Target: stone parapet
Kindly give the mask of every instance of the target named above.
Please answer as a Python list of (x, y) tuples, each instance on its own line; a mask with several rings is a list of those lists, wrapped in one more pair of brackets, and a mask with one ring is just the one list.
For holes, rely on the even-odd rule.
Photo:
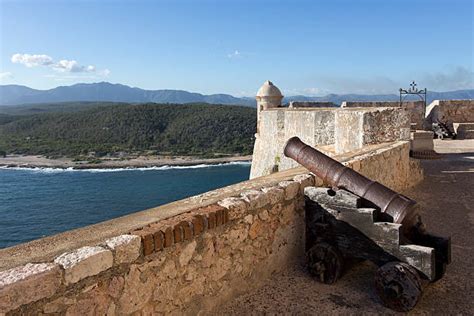
[(0, 272), (0, 314), (13, 310), (25, 304), (31, 303), (44, 298), (52, 296), (58, 290), (61, 283), (61, 272), (58, 265), (51, 263), (41, 263), (37, 264), (29, 263), (25, 265)]
[(57, 264), (61, 266), (64, 271), (64, 279), (67, 284), (75, 283), (87, 277), (96, 275), (112, 267), (113, 261), (113, 256), (111, 251), (101, 247), (97, 246), (92, 247), (86, 246), (68, 253), (65, 253), (57, 257), (54, 261)]
[(360, 149), (367, 145), (404, 140), (409, 140), (410, 134), (410, 123), (409, 114), (406, 109), (398, 107), (399, 108), (348, 108), (337, 111), (335, 117), (335, 149), (336, 153), (341, 153), (355, 151)]
[(288, 107), (291, 108), (329, 108), (338, 107), (338, 105), (332, 102), (327, 101), (291, 101)]
[(429, 124), (439, 121), (446, 123), (474, 123), (474, 100), (436, 100), (431, 103), (427, 108), (426, 115), (426, 119)]
[(250, 179), (295, 167), (297, 163), (283, 155), (283, 149), (287, 140), (294, 136), (300, 137), (303, 141), (312, 146), (321, 146), (334, 144), (335, 124), (335, 114), (338, 109), (322, 108), (279, 108), (260, 112), (260, 123), (259, 132), (256, 136), (254, 147)]
[(341, 108), (368, 107), (402, 107), (407, 109), (409, 113), (410, 117), (410, 121), (412, 125), (413, 129), (421, 130), (424, 126), (424, 110), (425, 105), (423, 101), (403, 101), (401, 105), (399, 101), (346, 101), (341, 104)]
[(454, 130), (457, 135), (457, 139), (474, 139), (474, 122), (470, 123), (455, 123), (453, 124)]
[[(60, 314), (83, 315), (145, 314), (193, 314), (209, 312), (233, 297), (262, 285), (268, 277), (300, 261), (304, 253), (304, 187), (323, 184), (303, 168), (296, 168), (206, 193), (202, 195), (170, 204), (179, 211), (172, 211), (169, 205), (127, 216), (129, 227), (114, 236), (109, 236), (50, 257), (43, 257), (43, 263), (29, 263), (5, 269), (0, 273), (0, 312), (8, 315), (31, 314), (55, 315)], [(397, 142), (373, 148), (363, 153), (335, 157), (351, 168), (396, 190), (406, 189), (421, 179), (419, 164), (408, 157), (409, 142)], [(98, 234), (116, 221), (109, 221), (82, 230), (88, 234)], [(0, 251), (0, 257), (21, 250), (21, 246)], [(48, 254), (56, 252), (48, 250), (51, 244), (41, 245), (41, 240), (34, 244)], [(159, 220), (153, 220), (153, 214), (165, 213), (171, 215)], [(137, 228), (134, 224), (138, 218), (141, 224)], [(71, 241), (64, 237), (64, 243), (68, 245)], [(65, 233), (55, 238), (69, 235)], [(145, 215), (148, 221), (142, 220)]]
[(430, 131), (415, 131), (410, 133), (410, 150), (413, 152), (433, 152), (434, 150), (434, 146), (433, 137), (434, 133)]

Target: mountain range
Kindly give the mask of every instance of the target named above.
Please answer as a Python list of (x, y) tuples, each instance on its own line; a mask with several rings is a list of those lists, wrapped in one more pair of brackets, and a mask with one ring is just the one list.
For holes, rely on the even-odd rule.
[[(61, 86), (47, 90), (39, 90), (20, 85), (0, 85), (0, 105), (12, 105), (44, 103), (88, 101), (103, 101), (137, 103), (153, 102), (158, 103), (186, 103), (203, 102), (213, 104), (229, 104), (236, 105), (255, 106), (255, 99), (252, 97), (244, 97), (240, 98), (227, 94), (216, 94), (206, 95), (180, 90), (146, 90), (127, 86), (120, 84), (114, 84), (106, 82), (100, 82), (98, 83), (81, 83), (68, 86)], [(362, 94), (327, 94), (329, 95), (319, 97), (305, 96), (302, 95), (287, 97), (282, 101), (285, 103), (296, 100), (301, 101), (327, 101), (339, 104), (344, 101), (395, 101), (399, 99), (399, 94), (364, 95)], [(474, 99), (474, 89), (462, 90), (443, 92), (436, 92), (428, 91), (427, 101), (428, 105), (432, 100), (441, 99)]]

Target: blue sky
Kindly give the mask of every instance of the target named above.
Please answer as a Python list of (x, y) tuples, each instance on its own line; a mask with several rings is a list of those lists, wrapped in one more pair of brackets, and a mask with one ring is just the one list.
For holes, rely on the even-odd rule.
[(251, 1), (241, 0), (149, 1), (75, 0), (61, 1), (0, 1), (0, 78), (2, 84), (20, 84), (39, 89), (44, 89), (81, 82), (109, 81), (147, 89), (180, 89), (203, 93), (228, 93), (239, 96), (252, 96), (265, 80), (270, 79), (283, 90), (284, 94), (323, 95), (329, 93), (396, 93), (400, 86), (406, 87), (412, 79), (417, 80), (420, 86), (436, 91), (473, 88), (474, 16), (472, 0), (401, 0)]

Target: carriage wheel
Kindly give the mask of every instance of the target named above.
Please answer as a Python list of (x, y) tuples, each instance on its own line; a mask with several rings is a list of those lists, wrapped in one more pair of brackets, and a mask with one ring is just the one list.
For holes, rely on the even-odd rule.
[(338, 249), (326, 243), (317, 243), (311, 248), (307, 251), (307, 258), (309, 271), (319, 282), (328, 284), (332, 284), (336, 282), (340, 276), (342, 271), (343, 265), (343, 258)]
[(396, 311), (403, 312), (409, 311), (415, 307), (422, 294), (422, 290), (421, 281), (417, 271), (411, 266), (405, 263), (399, 262), (390, 262), (377, 269), (375, 276), (375, 287), (378, 295), (386, 306)]

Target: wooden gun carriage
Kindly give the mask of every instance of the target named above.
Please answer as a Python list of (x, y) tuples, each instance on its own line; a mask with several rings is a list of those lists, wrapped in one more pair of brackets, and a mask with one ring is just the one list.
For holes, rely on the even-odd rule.
[(372, 261), (379, 266), (375, 276), (375, 285), (377, 293), (386, 306), (397, 311), (409, 311), (415, 306), (422, 294), (423, 287), (440, 279), (445, 271), (446, 264), (450, 263), (450, 238), (439, 237), (428, 233), (418, 214), (416, 202), (376, 182), (369, 179), (305, 144), (298, 137), (293, 137), (286, 144), (284, 153), (288, 157), (292, 158), (322, 179), (331, 188), (309, 187), (305, 188), (306, 226), (306, 251), (309, 271), (321, 282), (329, 284), (335, 283), (343, 271), (345, 260), (354, 258)]

